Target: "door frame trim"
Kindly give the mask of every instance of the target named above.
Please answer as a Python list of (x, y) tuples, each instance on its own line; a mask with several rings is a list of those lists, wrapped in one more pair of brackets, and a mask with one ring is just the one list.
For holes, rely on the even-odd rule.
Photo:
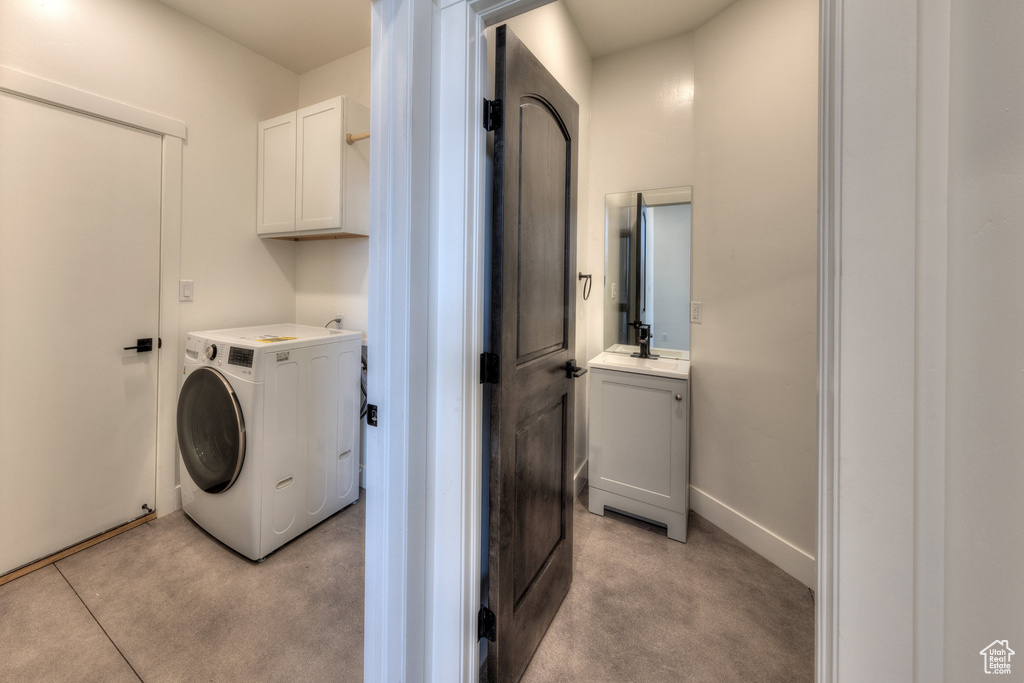
[(0, 65), (0, 90), (99, 118), (111, 121), (164, 136), (172, 136), (187, 140), (187, 126), (179, 121), (97, 95), (6, 67)]
[[(435, 118), (432, 114), (432, 46), (435, 6), (431, 0), (371, 0), (371, 74), (369, 238), (368, 401), (379, 406), (378, 426), (366, 429), (366, 507), (364, 635), (364, 681), (424, 681), (432, 651), (428, 583), (434, 573), (432, 509), (436, 499), (428, 492), (436, 474), (429, 458), (430, 415), (440, 410), (429, 395), (430, 377), (436, 376), (436, 351), (431, 342), (431, 292), (428, 250), (436, 247), (431, 180), (437, 174), (430, 162)], [(454, 408), (457, 404), (445, 402), (439, 406)]]
[[(838, 640), (838, 574), (836, 563), (839, 545), (839, 478), (838, 455), (839, 393), (840, 233), (841, 149), (837, 142), (841, 140), (842, 48), (842, 0), (820, 0), (819, 123), (818, 291), (818, 490), (818, 536), (816, 552), (815, 651), (815, 675), (818, 682), (835, 681)], [(502, 21), (547, 3), (536, 0), (466, 0), (482, 25), (488, 25)], [(466, 226), (469, 232), (482, 235), (483, 223)], [(471, 99), (475, 94), (467, 84), (465, 96)], [(441, 70), (442, 87), (448, 73)], [(477, 505), (475, 516), (481, 515)]]
[(179, 369), (182, 356), (180, 345), (180, 308), (178, 286), (181, 270), (182, 199), (183, 193), (183, 146), (186, 138), (165, 134), (163, 138), (162, 174), (160, 298), (159, 335), (163, 343), (158, 374), (157, 440), (156, 508), (158, 516), (164, 516), (181, 508), (180, 487), (177, 482), (177, 448), (176, 417), (177, 395), (180, 380)]
[(842, 32), (843, 0), (820, 0), (819, 39), (819, 128), (817, 246), (818, 272), (818, 399), (817, 403), (818, 467), (815, 621), (815, 680), (819, 683), (837, 680), (838, 625), (839, 465), (840, 304), (841, 170), (842, 152), (839, 142), (842, 138)]
[(177, 279), (180, 274), (180, 264), (183, 144), (187, 138), (187, 126), (182, 122), (94, 94), (6, 67), (0, 66), (0, 90), (65, 109), (159, 135), (161, 139), (161, 179), (160, 246), (158, 334), (164, 343), (158, 352), (155, 462), (154, 503), (158, 516), (169, 514), (181, 507), (176, 481), (177, 463), (175, 420), (180, 353)]

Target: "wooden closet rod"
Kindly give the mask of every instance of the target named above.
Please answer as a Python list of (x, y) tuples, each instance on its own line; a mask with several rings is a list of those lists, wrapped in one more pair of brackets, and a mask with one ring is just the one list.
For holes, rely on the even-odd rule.
[(356, 142), (370, 137), (370, 132), (364, 132), (366, 133), (355, 134), (357, 135), (349, 134), (346, 135), (346, 140), (349, 145), (351, 145)]

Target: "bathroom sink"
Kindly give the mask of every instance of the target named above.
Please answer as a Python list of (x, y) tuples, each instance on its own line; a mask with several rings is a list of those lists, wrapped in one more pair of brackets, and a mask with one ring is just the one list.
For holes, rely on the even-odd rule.
[[(689, 360), (689, 351), (675, 349), (655, 347), (650, 347), (650, 353), (661, 356), (668, 359), (676, 359)], [(616, 344), (607, 348), (606, 352), (611, 353), (628, 355), (638, 352), (640, 346), (634, 345)]]
[(604, 369), (667, 377), (674, 379), (688, 379), (690, 361), (671, 358), (651, 358), (643, 359), (623, 354), (603, 352), (589, 362), (590, 368)]

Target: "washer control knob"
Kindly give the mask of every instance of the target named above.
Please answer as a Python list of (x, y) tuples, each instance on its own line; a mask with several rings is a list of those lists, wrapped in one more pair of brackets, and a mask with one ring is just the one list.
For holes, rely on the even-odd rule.
[(217, 346), (214, 344), (212, 344), (206, 348), (205, 354), (206, 358), (211, 361), (215, 359), (217, 355)]

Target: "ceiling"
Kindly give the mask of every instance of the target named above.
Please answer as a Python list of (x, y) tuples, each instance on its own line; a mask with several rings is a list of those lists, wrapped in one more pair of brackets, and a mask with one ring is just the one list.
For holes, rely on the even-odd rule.
[(695, 30), (737, 0), (563, 0), (593, 59), (623, 50)]
[(370, 45), (370, 0), (250, 0), (158, 0), (163, 4), (298, 74), (302, 73), (362, 49)]
[[(300, 74), (369, 46), (370, 42), (370, 0), (249, 0), (158, 0), (181, 13), (294, 72)], [(691, 31), (707, 22), (736, 0), (563, 0), (593, 58)]]

